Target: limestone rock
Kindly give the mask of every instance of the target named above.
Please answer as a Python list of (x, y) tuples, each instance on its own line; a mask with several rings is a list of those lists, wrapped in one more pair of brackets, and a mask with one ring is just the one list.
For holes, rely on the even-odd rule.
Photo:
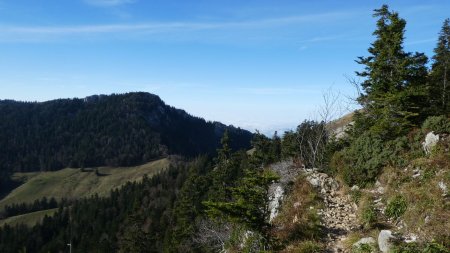
[(412, 243), (417, 241), (418, 237), (416, 234), (410, 234), (404, 237), (404, 241), (407, 243)]
[(358, 185), (354, 185), (351, 187), (351, 191), (356, 191), (360, 190), (360, 189)]
[(280, 202), (281, 202), (284, 195), (284, 191), (282, 187), (279, 185), (278, 184), (273, 192), (273, 194), (270, 203), (269, 202), (270, 216), (269, 221), (272, 221), (278, 214), (278, 210), (280, 206)]
[(393, 246), (391, 240), (395, 237), (391, 234), (393, 233), (389, 230), (381, 230), (378, 237), (378, 245), (381, 252), (385, 253), (389, 252), (389, 251), (392, 247)]
[(434, 132), (430, 132), (426, 135), (425, 140), (422, 144), (424, 150), (426, 154), (430, 154), (434, 146), (438, 143), (439, 139), (439, 135), (435, 135)]

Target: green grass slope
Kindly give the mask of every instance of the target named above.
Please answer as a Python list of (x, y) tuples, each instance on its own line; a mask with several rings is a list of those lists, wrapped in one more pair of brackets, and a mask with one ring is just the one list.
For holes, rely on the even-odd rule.
[(51, 209), (39, 211), (34, 212), (20, 215), (10, 217), (3, 220), (0, 220), (0, 226), (7, 224), (11, 226), (14, 226), (18, 224), (24, 224), (31, 227), (32, 226), (41, 221), (47, 214), (47, 216), (51, 216), (59, 209), (57, 208), (53, 208), (55, 209)]
[(59, 199), (63, 198), (67, 198), (71, 199), (85, 197), (95, 194), (102, 196), (108, 195), (111, 190), (120, 186), (127, 182), (140, 180), (146, 174), (150, 176), (163, 170), (169, 166), (169, 159), (165, 158), (142, 165), (134, 167), (119, 167), (115, 168), (107, 167), (101, 167), (97, 168), (98, 172), (96, 174), (94, 169), (87, 169), (84, 172), (79, 169), (67, 168), (59, 171), (49, 172), (15, 173), (13, 177), (16, 180), (21, 180), (25, 182), (22, 185), (15, 189), (0, 201), (0, 209), (4, 208), (5, 205), (9, 205), (13, 203), (32, 202), (43, 197)]

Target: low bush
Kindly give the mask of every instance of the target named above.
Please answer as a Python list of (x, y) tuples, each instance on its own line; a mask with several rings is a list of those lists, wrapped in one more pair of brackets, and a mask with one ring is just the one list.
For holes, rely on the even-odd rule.
[(334, 154), (331, 160), (330, 165), (331, 169), (339, 172), (344, 180), (349, 186), (357, 185), (364, 187), (374, 182), (376, 178), (381, 172), (383, 168), (388, 165), (399, 168), (407, 166), (410, 160), (419, 157), (423, 154), (419, 141), (421, 139), (415, 138), (418, 134), (414, 132), (409, 137), (405, 136), (399, 137), (393, 140), (384, 140), (379, 136), (369, 132), (365, 132), (354, 140), (348, 147)]
[(366, 132), (352, 142), (350, 146), (336, 153), (333, 157), (331, 162), (331, 166), (340, 166), (337, 168), (333, 168), (341, 173), (345, 182), (349, 185), (354, 185), (365, 186), (375, 180), (381, 169), (386, 163), (387, 159), (386, 155), (383, 151), (384, 146), (382, 140), (375, 135), (368, 132)]

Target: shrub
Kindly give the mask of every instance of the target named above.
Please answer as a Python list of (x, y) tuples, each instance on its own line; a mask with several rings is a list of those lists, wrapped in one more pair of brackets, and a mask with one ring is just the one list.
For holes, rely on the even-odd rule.
[[(337, 169), (342, 175), (344, 180), (348, 185), (352, 185), (356, 184), (360, 186), (364, 186), (374, 181), (381, 169), (387, 162), (386, 152), (383, 152), (384, 146), (382, 140), (378, 137), (370, 132), (366, 132), (353, 141), (349, 147), (335, 154), (331, 164), (338, 165), (339, 163), (342, 167)], [(337, 158), (343, 159), (340, 162), (336, 161)]]
[(424, 122), (421, 128), (425, 131), (433, 131), (436, 133), (450, 133), (450, 121), (447, 117), (443, 116), (432, 116), (427, 118)]
[(380, 136), (370, 132), (366, 132), (353, 140), (349, 147), (345, 148), (341, 151), (335, 153), (332, 158), (329, 166), (334, 170), (338, 171), (342, 176), (345, 182), (349, 185), (358, 185), (363, 187), (375, 181), (376, 177), (380, 174), (382, 168), (388, 165), (395, 167), (403, 167), (407, 165), (411, 159), (422, 155), (420, 144), (416, 144), (415, 139), (411, 139), (406, 136), (399, 137), (392, 140), (383, 140)]
[(449, 249), (444, 246), (440, 244), (435, 242), (432, 242), (427, 244), (423, 251), (425, 253), (449, 253), (450, 251)]
[(388, 217), (397, 219), (398, 218), (404, 214), (407, 208), (407, 203), (404, 197), (399, 195), (398, 195), (389, 201), (389, 202), (386, 208), (386, 209), (385, 213)]
[(361, 220), (366, 228), (371, 228), (377, 221), (377, 214), (375, 209), (372, 203), (370, 202), (366, 202), (368, 203), (364, 205), (362, 210), (361, 213)]
[(397, 246), (393, 249), (393, 253), (420, 253), (422, 252), (418, 244), (416, 243), (402, 243), (402, 244)]

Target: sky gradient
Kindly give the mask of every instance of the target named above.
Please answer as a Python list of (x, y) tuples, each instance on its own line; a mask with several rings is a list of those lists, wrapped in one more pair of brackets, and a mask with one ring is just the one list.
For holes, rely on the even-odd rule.
[(405, 50), (425, 52), (430, 58), (444, 19), (449, 18), (450, 1), (357, 1), (331, 1), (199, 0), (194, 1), (182, 0), (74, 0), (70, 1), (50, 0), (0, 0), (0, 99), (42, 101), (59, 98), (84, 97), (90, 95), (144, 91), (157, 94), (167, 103), (209, 120), (215, 120), (252, 130), (258, 129), (266, 133), (279, 129), (293, 128), (304, 119), (309, 117), (321, 102), (322, 93), (331, 87), (345, 97), (354, 95), (354, 90), (346, 78), (354, 76), (354, 71), (362, 69), (353, 61), (359, 56), (366, 56), (375, 26), (375, 20), (372, 16), (373, 10), (385, 3), (407, 20)]

